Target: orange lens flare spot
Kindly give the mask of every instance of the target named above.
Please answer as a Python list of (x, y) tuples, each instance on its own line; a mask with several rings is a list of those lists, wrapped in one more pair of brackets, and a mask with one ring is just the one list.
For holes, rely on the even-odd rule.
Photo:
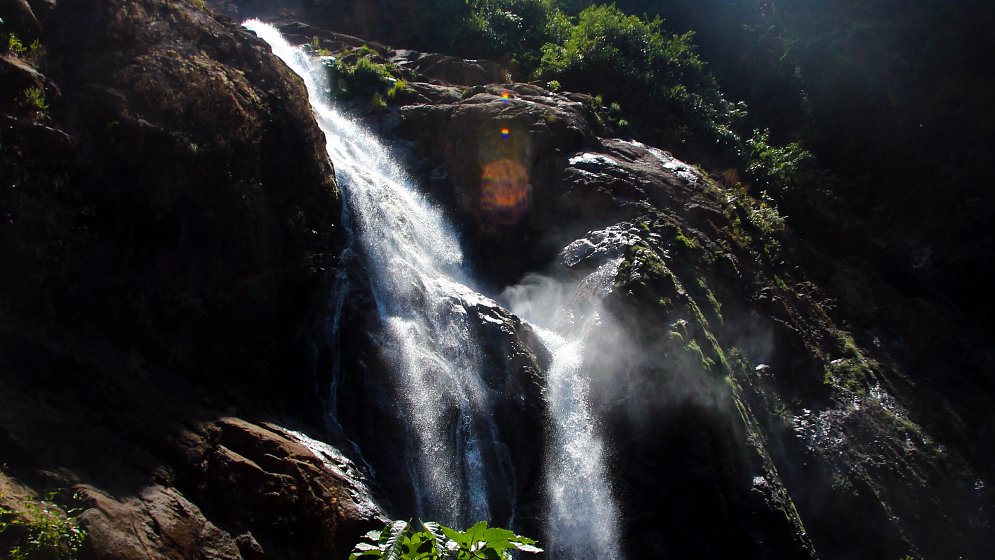
[(510, 129), (508, 128), (502, 128), (501, 130), (501, 134), (503, 138), (508, 138), (510, 134)]
[(529, 190), (527, 170), (519, 163), (509, 159), (502, 159), (487, 164), (484, 169), (481, 186), (481, 208), (494, 223), (509, 225), (515, 223), (521, 219), (527, 207)]
[(506, 100), (510, 98), (510, 94), (508, 91), (504, 91), (502, 94), (502, 98)]

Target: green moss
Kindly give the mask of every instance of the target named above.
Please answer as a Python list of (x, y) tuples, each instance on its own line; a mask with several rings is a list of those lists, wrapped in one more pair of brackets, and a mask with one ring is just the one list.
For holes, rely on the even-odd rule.
[(711, 309), (718, 321), (720, 325), (724, 322), (721, 312), (721, 304), (717, 299), (715, 295), (708, 286), (703, 276), (698, 276), (696, 279), (696, 283), (708, 301)]
[(700, 247), (696, 240), (693, 239), (686, 236), (682, 229), (678, 227), (675, 239), (678, 243), (687, 249), (692, 250), (700, 248)]
[(629, 254), (620, 268), (619, 278), (631, 278), (637, 274), (642, 277), (640, 284), (645, 285), (647, 280), (662, 278), (670, 273), (666, 265), (657, 253), (647, 245), (638, 244), (631, 247)]
[(714, 361), (705, 355), (697, 341), (693, 339), (686, 343), (685, 350), (690, 354), (697, 359), (702, 368), (709, 371), (713, 369), (715, 365)]
[(876, 370), (880, 369), (880, 365), (875, 361), (865, 357), (849, 334), (838, 330), (837, 335), (843, 357), (830, 361), (825, 370), (824, 383), (844, 387), (859, 394), (866, 394), (867, 390), (873, 383)]

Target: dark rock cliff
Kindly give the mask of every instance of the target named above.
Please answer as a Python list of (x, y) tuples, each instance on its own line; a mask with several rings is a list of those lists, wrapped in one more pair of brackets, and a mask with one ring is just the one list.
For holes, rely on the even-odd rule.
[[(0, 325), (0, 453), (4, 483), (23, 491), (4, 492), (0, 500), (17, 511), (22, 497), (54, 487), (81, 491), (83, 527), (90, 532), (83, 556), (95, 558), (178, 558), (330, 557), (357, 539), (376, 515), (347, 460), (311, 451), (302, 439), (263, 421), (271, 418), (320, 433), (321, 406), (314, 388), (318, 333), (339, 242), (340, 196), (302, 85), (255, 36), (192, 1), (5, 1), (0, 3), (5, 51), (0, 59)], [(9, 33), (19, 38), (24, 48), (7, 48)]]

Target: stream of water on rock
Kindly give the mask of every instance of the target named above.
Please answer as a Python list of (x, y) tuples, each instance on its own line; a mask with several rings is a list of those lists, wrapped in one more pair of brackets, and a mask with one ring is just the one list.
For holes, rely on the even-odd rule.
[[(462, 252), (456, 234), (439, 209), (429, 203), (378, 139), (357, 123), (338, 113), (330, 104), (326, 68), (303, 49), (290, 45), (274, 27), (253, 19), (243, 24), (270, 45), (274, 53), (304, 80), (317, 121), (326, 137), (327, 150), (346, 200), (349, 226), (357, 247), (346, 249), (366, 261), (387, 352), (402, 400), (398, 404), (413, 434), (407, 450), (418, 515), (463, 528), (478, 520), (514, 525), (514, 506), (511, 519), (492, 519), (487, 495), (513, 495), (514, 475), (504, 466), (511, 464), (494, 420), (493, 399), (482, 377), (481, 350), (472, 336), (472, 308), (498, 304), (467, 287)], [(549, 504), (548, 519), (541, 521), (548, 528), (551, 558), (617, 558), (617, 510), (604, 473), (603, 454), (586, 402), (586, 386), (579, 375), (585, 333), (536, 327), (554, 355), (547, 377), (553, 449), (548, 450), (546, 486)], [(333, 301), (333, 313), (339, 314), (342, 301)], [(339, 328), (336, 317), (331, 328)]]

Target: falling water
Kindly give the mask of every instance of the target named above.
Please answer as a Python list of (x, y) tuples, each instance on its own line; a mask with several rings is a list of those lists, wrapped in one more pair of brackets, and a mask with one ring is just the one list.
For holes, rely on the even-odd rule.
[[(553, 357), (547, 373), (547, 381), (553, 443), (547, 462), (545, 478), (549, 504), (546, 538), (547, 551), (552, 558), (618, 560), (621, 556), (618, 538), (618, 511), (605, 470), (604, 449), (597, 429), (598, 423), (589, 404), (589, 384), (583, 373), (585, 347), (588, 337), (596, 334), (600, 324), (599, 299), (610, 292), (622, 258), (616, 256), (607, 259), (577, 284), (553, 282), (528, 282), (507, 289), (503, 297), (511, 303), (513, 311), (533, 324), (544, 344), (552, 351)], [(569, 254), (581, 240), (567, 248), (563, 255)]]
[[(511, 495), (509, 477), (500, 473), (501, 465), (486, 465), (485, 457), (497, 458), (497, 463), (510, 463), (493, 419), (492, 401), (481, 375), (480, 349), (474, 344), (470, 310), (478, 305), (498, 305), (464, 286), (463, 256), (456, 236), (438, 209), (428, 203), (379, 141), (356, 123), (337, 113), (330, 105), (325, 68), (301, 49), (292, 46), (270, 25), (252, 19), (244, 25), (270, 44), (275, 54), (303, 78), (349, 208), (352, 234), (359, 246), (347, 251), (364, 259), (370, 274), (386, 351), (390, 354), (402, 407), (413, 434), (405, 456), (414, 457), (410, 470), (420, 514), (458, 526), (490, 517), (488, 495)], [(554, 448), (549, 454), (547, 488), (549, 496), (551, 556), (558, 558), (616, 558), (615, 527), (617, 513), (603, 470), (602, 451), (587, 404), (587, 386), (580, 375), (585, 337), (595, 321), (586, 321), (572, 329), (536, 329), (555, 355), (548, 376)], [(613, 277), (617, 262), (603, 266), (586, 280), (596, 291)], [(333, 329), (338, 327), (342, 301), (333, 302)], [(341, 274), (338, 281), (344, 284), (349, 280)]]
[(480, 376), (479, 349), (467, 342), (471, 337), (471, 325), (467, 310), (478, 304), (495, 305), (456, 280), (463, 277), (462, 253), (456, 236), (441, 214), (420, 195), (391, 156), (372, 134), (334, 110), (329, 103), (326, 69), (303, 50), (289, 44), (273, 26), (252, 19), (244, 25), (270, 44), (275, 54), (304, 79), (317, 120), (326, 137), (328, 154), (336, 166), (336, 173), (352, 215), (354, 234), (371, 275), (385, 349), (390, 355), (399, 394), (411, 434), (407, 456), (416, 458), (410, 469), (420, 514), (454, 524), (465, 524), (473, 520), (490, 519), (486, 471), (482, 458), (493, 444), (496, 429), (491, 419), (489, 394)]

